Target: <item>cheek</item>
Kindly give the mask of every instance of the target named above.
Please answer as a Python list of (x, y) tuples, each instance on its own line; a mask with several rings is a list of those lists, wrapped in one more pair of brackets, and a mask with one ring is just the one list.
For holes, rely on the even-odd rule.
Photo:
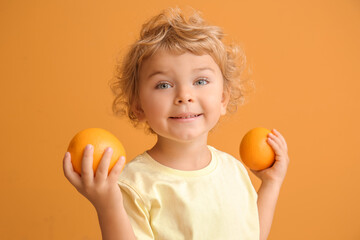
[[(220, 89), (216, 88), (212, 89), (211, 90), (204, 93), (203, 92), (203, 96), (205, 96), (205, 99), (208, 101), (209, 105), (213, 105), (213, 107), (217, 106), (221, 103), (223, 98), (222, 93), (223, 92), (219, 90), (222, 88), (220, 87), (219, 87)], [(212, 97), (209, 97), (210, 96)]]
[(219, 96), (212, 98), (208, 102), (207, 107), (213, 111), (213, 112), (221, 115), (225, 115), (226, 113), (227, 103), (224, 99), (222, 94), (216, 94)]
[(142, 101), (142, 108), (144, 112), (146, 118), (151, 118), (155, 116), (158, 116), (162, 114), (166, 108), (166, 101), (160, 97), (156, 97), (153, 96), (146, 98)]

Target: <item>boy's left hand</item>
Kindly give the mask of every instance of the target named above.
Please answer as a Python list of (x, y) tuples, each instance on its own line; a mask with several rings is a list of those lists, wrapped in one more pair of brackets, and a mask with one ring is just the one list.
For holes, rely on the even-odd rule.
[(274, 164), (270, 167), (266, 169), (257, 171), (255, 170), (251, 170), (254, 174), (264, 182), (269, 182), (276, 183), (281, 185), (285, 177), (287, 170), (289, 162), (288, 150), (286, 142), (283, 136), (277, 130), (273, 129), (268, 135), (267, 141), (274, 151), (275, 153), (275, 160)]

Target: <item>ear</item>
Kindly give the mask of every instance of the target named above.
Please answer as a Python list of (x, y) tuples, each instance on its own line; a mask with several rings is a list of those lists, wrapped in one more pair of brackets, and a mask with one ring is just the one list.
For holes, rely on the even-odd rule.
[(132, 105), (132, 110), (135, 115), (140, 122), (145, 120), (145, 114), (141, 107), (140, 103), (136, 103), (136, 105), (135, 103), (133, 107)]
[(227, 107), (230, 99), (230, 93), (229, 89), (225, 88), (222, 95), (221, 106), (221, 115), (225, 115), (227, 111)]

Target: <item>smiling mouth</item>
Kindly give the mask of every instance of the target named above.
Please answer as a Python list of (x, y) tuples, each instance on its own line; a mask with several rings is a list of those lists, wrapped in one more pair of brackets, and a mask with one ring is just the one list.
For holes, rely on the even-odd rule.
[(195, 114), (193, 115), (184, 116), (174, 117), (169, 117), (172, 119), (186, 119), (195, 118), (200, 116), (203, 114)]

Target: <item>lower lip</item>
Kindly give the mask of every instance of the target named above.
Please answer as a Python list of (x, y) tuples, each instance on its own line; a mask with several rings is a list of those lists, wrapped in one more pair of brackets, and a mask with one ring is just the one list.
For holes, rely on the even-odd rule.
[(172, 120), (179, 122), (191, 122), (196, 120), (203, 115), (201, 114), (194, 117), (186, 118), (169, 118)]

